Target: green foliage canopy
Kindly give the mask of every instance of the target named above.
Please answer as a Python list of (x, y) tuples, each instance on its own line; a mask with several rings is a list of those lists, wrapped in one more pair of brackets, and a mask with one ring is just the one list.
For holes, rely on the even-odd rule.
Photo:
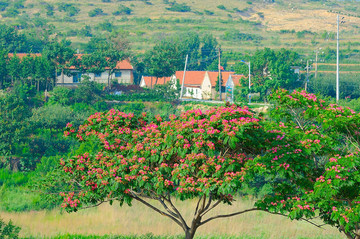
[[(287, 89), (295, 89), (304, 83), (299, 79), (299, 75), (294, 72), (291, 68), (291, 66), (301, 66), (300, 58), (297, 53), (286, 49), (274, 50), (267, 48), (262, 50), (258, 50), (251, 56), (247, 57), (251, 63), (251, 92), (260, 93), (261, 97), (264, 99), (274, 90), (280, 87)], [(235, 72), (238, 74), (248, 75), (249, 73), (247, 64), (237, 63), (235, 67)], [(242, 86), (248, 85), (247, 78), (242, 78), (241, 83)]]
[[(214, 108), (204, 113), (199, 110), (188, 111), (179, 116), (171, 116), (167, 121), (158, 116), (152, 120), (146, 118), (146, 114), (136, 116), (113, 110), (106, 113), (98, 113), (90, 117), (77, 131), (70, 125), (64, 134), (73, 136), (82, 142), (96, 142), (102, 146), (98, 153), (87, 153), (61, 160), (63, 173), (76, 181), (71, 193), (61, 193), (64, 200), (62, 206), (69, 211), (75, 211), (79, 208), (115, 200), (130, 204), (134, 199), (170, 218), (183, 228), (186, 238), (193, 238), (198, 227), (217, 218), (232, 216), (255, 210), (261, 210), (290, 217), (291, 219), (310, 220), (318, 215), (327, 224), (335, 226), (349, 238), (359, 237), (360, 184), (359, 169), (360, 115), (348, 108), (343, 108), (320, 99), (303, 91), (295, 91), (291, 93), (285, 90), (278, 90), (271, 97), (276, 106), (270, 120), (254, 116), (248, 109), (235, 106)], [(253, 207), (242, 211), (205, 218), (206, 214), (220, 203), (231, 203), (236, 192), (250, 184), (259, 175), (265, 176), (271, 191), (258, 200)], [(173, 197), (183, 200), (197, 198), (199, 202), (193, 219), (189, 225), (185, 221), (172, 202)], [(148, 199), (158, 200), (164, 209), (154, 206)]]

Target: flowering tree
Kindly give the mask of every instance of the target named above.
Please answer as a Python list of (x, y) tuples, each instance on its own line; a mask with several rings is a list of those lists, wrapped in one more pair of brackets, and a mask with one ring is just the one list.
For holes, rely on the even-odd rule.
[(349, 238), (360, 238), (360, 176), (359, 172), (360, 160), (359, 154), (360, 130), (360, 114), (355, 112), (348, 108), (343, 108), (320, 99), (315, 96), (304, 91), (295, 91), (291, 93), (285, 90), (278, 90), (271, 98), (278, 105), (272, 113), (273, 122), (267, 124), (267, 132), (275, 134), (267, 140), (270, 147), (268, 153), (256, 158), (252, 163), (254, 167), (252, 171), (265, 173), (272, 178), (274, 193), (258, 201), (256, 205), (260, 208), (284, 215), (288, 215), (293, 219), (305, 218), (310, 219), (319, 216), (325, 223), (336, 227)]
[[(132, 200), (137, 200), (159, 213), (175, 221), (184, 231), (187, 238), (193, 238), (197, 228), (202, 225), (217, 218), (234, 216), (248, 211), (259, 210), (255, 207), (246, 210), (229, 214), (206, 217), (209, 212), (221, 203), (232, 203), (234, 194), (243, 186), (246, 173), (246, 162), (251, 160), (251, 156), (259, 152), (262, 140), (262, 127), (259, 120), (246, 108), (239, 108), (234, 106), (215, 108), (205, 113), (198, 110), (188, 111), (179, 116), (172, 115), (167, 122), (157, 116), (152, 122), (147, 119), (146, 114), (137, 117), (132, 114), (127, 114), (114, 110), (104, 113), (97, 113), (91, 116), (77, 131), (69, 124), (65, 135), (72, 135), (81, 141), (95, 141), (101, 145), (101, 149), (95, 156), (88, 153), (60, 161), (64, 172), (70, 175), (75, 183), (71, 193), (61, 193), (64, 199), (62, 206), (68, 211), (75, 211), (79, 208), (116, 200), (130, 204)], [(187, 224), (173, 202), (173, 197), (182, 200), (198, 198), (198, 203), (192, 222)], [(153, 200), (159, 201), (162, 208), (154, 206)]]
[[(271, 112), (270, 119), (255, 117), (248, 109), (234, 106), (214, 108), (204, 113), (199, 110), (188, 111), (179, 116), (171, 115), (167, 121), (159, 117), (150, 120), (146, 115), (136, 116), (112, 110), (106, 113), (98, 113), (92, 116), (76, 131), (70, 124), (64, 134), (75, 137), (80, 141), (88, 141), (100, 145), (101, 150), (94, 154), (87, 153), (70, 158), (61, 160), (62, 171), (73, 180), (72, 192), (61, 193), (64, 200), (62, 206), (69, 212), (85, 207), (97, 205), (107, 201), (131, 204), (132, 200), (138, 201), (176, 222), (184, 231), (187, 238), (193, 238), (197, 228), (214, 219), (233, 216), (247, 212), (257, 210), (288, 216), (292, 219), (305, 220), (315, 225), (311, 220), (318, 215), (327, 224), (335, 226), (350, 238), (359, 238), (359, 210), (360, 194), (359, 156), (360, 115), (349, 109), (345, 109), (319, 99), (315, 95), (300, 91), (289, 92), (284, 90), (280, 90), (272, 95), (272, 100), (278, 106)], [(259, 175), (265, 175), (272, 189), (271, 193), (259, 199), (252, 208), (228, 214), (208, 217), (208, 212), (221, 203), (232, 203), (234, 195)], [(172, 202), (174, 198), (182, 200), (197, 199), (198, 203), (192, 221), (188, 224)], [(154, 200), (160, 202), (161, 208), (154, 205)]]

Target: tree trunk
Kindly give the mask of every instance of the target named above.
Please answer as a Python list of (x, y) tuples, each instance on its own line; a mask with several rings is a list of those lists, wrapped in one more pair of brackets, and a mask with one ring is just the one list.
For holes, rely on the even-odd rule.
[(45, 86), (45, 90), (48, 90), (48, 86), (49, 78), (46, 78)]
[(192, 227), (185, 231), (185, 239), (193, 239), (195, 234), (198, 227), (196, 226), (197, 227)]
[(199, 226), (200, 226), (201, 222), (201, 218), (200, 213), (196, 215), (192, 221), (191, 226), (191, 227), (186, 230), (185, 233), (185, 237), (186, 239), (190, 239), (194, 238), (195, 233)]
[(110, 91), (110, 82), (111, 76), (111, 72), (109, 69), (108, 74), (108, 88)]
[(64, 71), (62, 68), (61, 75), (62, 83), (61, 81), (62, 85), (63, 87), (64, 85)]

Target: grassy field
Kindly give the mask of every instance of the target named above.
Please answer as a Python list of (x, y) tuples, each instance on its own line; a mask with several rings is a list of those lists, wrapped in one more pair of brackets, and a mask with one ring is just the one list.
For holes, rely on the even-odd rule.
[[(21, 227), (21, 236), (25, 237), (42, 238), (78, 238), (76, 237), (55, 237), (61, 235), (130, 235), (147, 235), (145, 234), (174, 236), (183, 234), (182, 230), (174, 223), (168, 219), (135, 202), (133, 207), (124, 206), (123, 209), (115, 205), (111, 206), (106, 204), (96, 208), (87, 209), (76, 213), (69, 214), (58, 210), (33, 212), (11, 213), (1, 212), (1, 217), (6, 220), (11, 220), (17, 225)], [(327, 239), (344, 238), (336, 229), (329, 227), (322, 229), (317, 228), (305, 222), (299, 221), (291, 221), (285, 217), (259, 212), (253, 212), (244, 215), (226, 219), (215, 220), (199, 228), (197, 235), (200, 238), (269, 238), (275, 239), (284, 238), (298, 238)], [(227, 213), (251, 207), (251, 202), (246, 200), (239, 200), (232, 206), (220, 206), (216, 212)], [(191, 217), (195, 206), (195, 202), (178, 202), (180, 210), (188, 221)]]
[[(309, 1), (295, 0), (290, 2), (277, 0), (272, 4), (259, 0), (246, 1), (242, 0), (230, 0), (225, 2), (218, 0), (201, 1), (183, 0), (176, 1), (179, 5), (184, 4), (189, 7), (188, 12), (178, 12), (169, 10), (171, 1), (162, 0), (120, 1), (113, 0), (108, 2), (95, 0), (81, 1), (69, 0), (65, 3), (78, 8), (78, 12), (71, 17), (68, 12), (60, 10), (60, 0), (49, 0), (43, 1), (25, 0), (23, 7), (18, 9), (18, 15), (11, 17), (2, 16), (10, 9), (12, 5), (0, 13), (0, 22), (14, 25), (20, 28), (32, 29), (45, 28), (49, 25), (53, 25), (58, 34), (66, 37), (74, 42), (74, 46), (81, 48), (83, 43), (87, 42), (89, 38), (78, 33), (86, 26), (90, 26), (92, 35), (101, 34), (105, 31), (124, 30), (129, 32), (134, 51), (142, 52), (148, 49), (160, 39), (169, 35), (175, 35), (180, 36), (190, 31), (195, 31), (202, 35), (208, 33), (215, 35), (221, 43), (223, 49), (241, 52), (249, 52), (264, 46), (275, 48), (284, 47), (296, 49), (307, 54), (312, 54), (316, 48), (335, 47), (336, 17), (338, 13), (345, 17), (345, 24), (341, 24), (341, 41), (352, 43), (354, 49), (360, 49), (360, 13), (358, 3), (353, 1)], [(131, 9), (131, 14), (113, 15), (122, 5)], [(254, 38), (262, 38), (255, 40), (244, 40), (238, 37), (238, 33), (250, 34)], [(102, 9), (102, 14), (90, 18), (89, 13), (97, 8)], [(47, 11), (52, 8), (52, 15)]]

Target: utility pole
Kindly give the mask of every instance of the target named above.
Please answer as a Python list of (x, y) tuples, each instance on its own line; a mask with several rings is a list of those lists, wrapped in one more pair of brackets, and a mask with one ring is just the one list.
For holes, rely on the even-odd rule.
[(248, 64), (248, 70), (249, 70), (248, 74), (249, 82), (249, 95), (248, 93), (249, 101), (249, 105), (251, 102), (251, 92), (250, 94), (251, 90), (251, 64), (250, 60), (249, 62), (247, 62), (243, 60), (241, 60), (241, 62), (246, 64), (247, 66)]
[(221, 51), (219, 46), (218, 50), (218, 54), (219, 60), (218, 67), (219, 75), (218, 73), (219, 81), (219, 96), (220, 94), (219, 98), (221, 102), (222, 99), (221, 92)]
[(182, 99), (183, 95), (184, 84), (186, 71), (187, 63), (188, 59), (188, 55), (187, 53), (186, 57), (184, 70), (182, 83), (180, 95), (180, 99)]
[(307, 67), (306, 65), (307, 73), (305, 85), (305, 91), (307, 91), (307, 87), (309, 79), (309, 60), (307, 60)]
[(317, 76), (317, 69), (318, 57), (318, 53), (319, 53), (317, 49), (316, 53), (315, 66), (315, 79)]
[(248, 65), (249, 69), (249, 91), (250, 93), (251, 85), (251, 63), (250, 60)]
[(336, 102), (340, 101), (339, 100), (339, 15), (337, 15), (337, 56), (336, 73)]

